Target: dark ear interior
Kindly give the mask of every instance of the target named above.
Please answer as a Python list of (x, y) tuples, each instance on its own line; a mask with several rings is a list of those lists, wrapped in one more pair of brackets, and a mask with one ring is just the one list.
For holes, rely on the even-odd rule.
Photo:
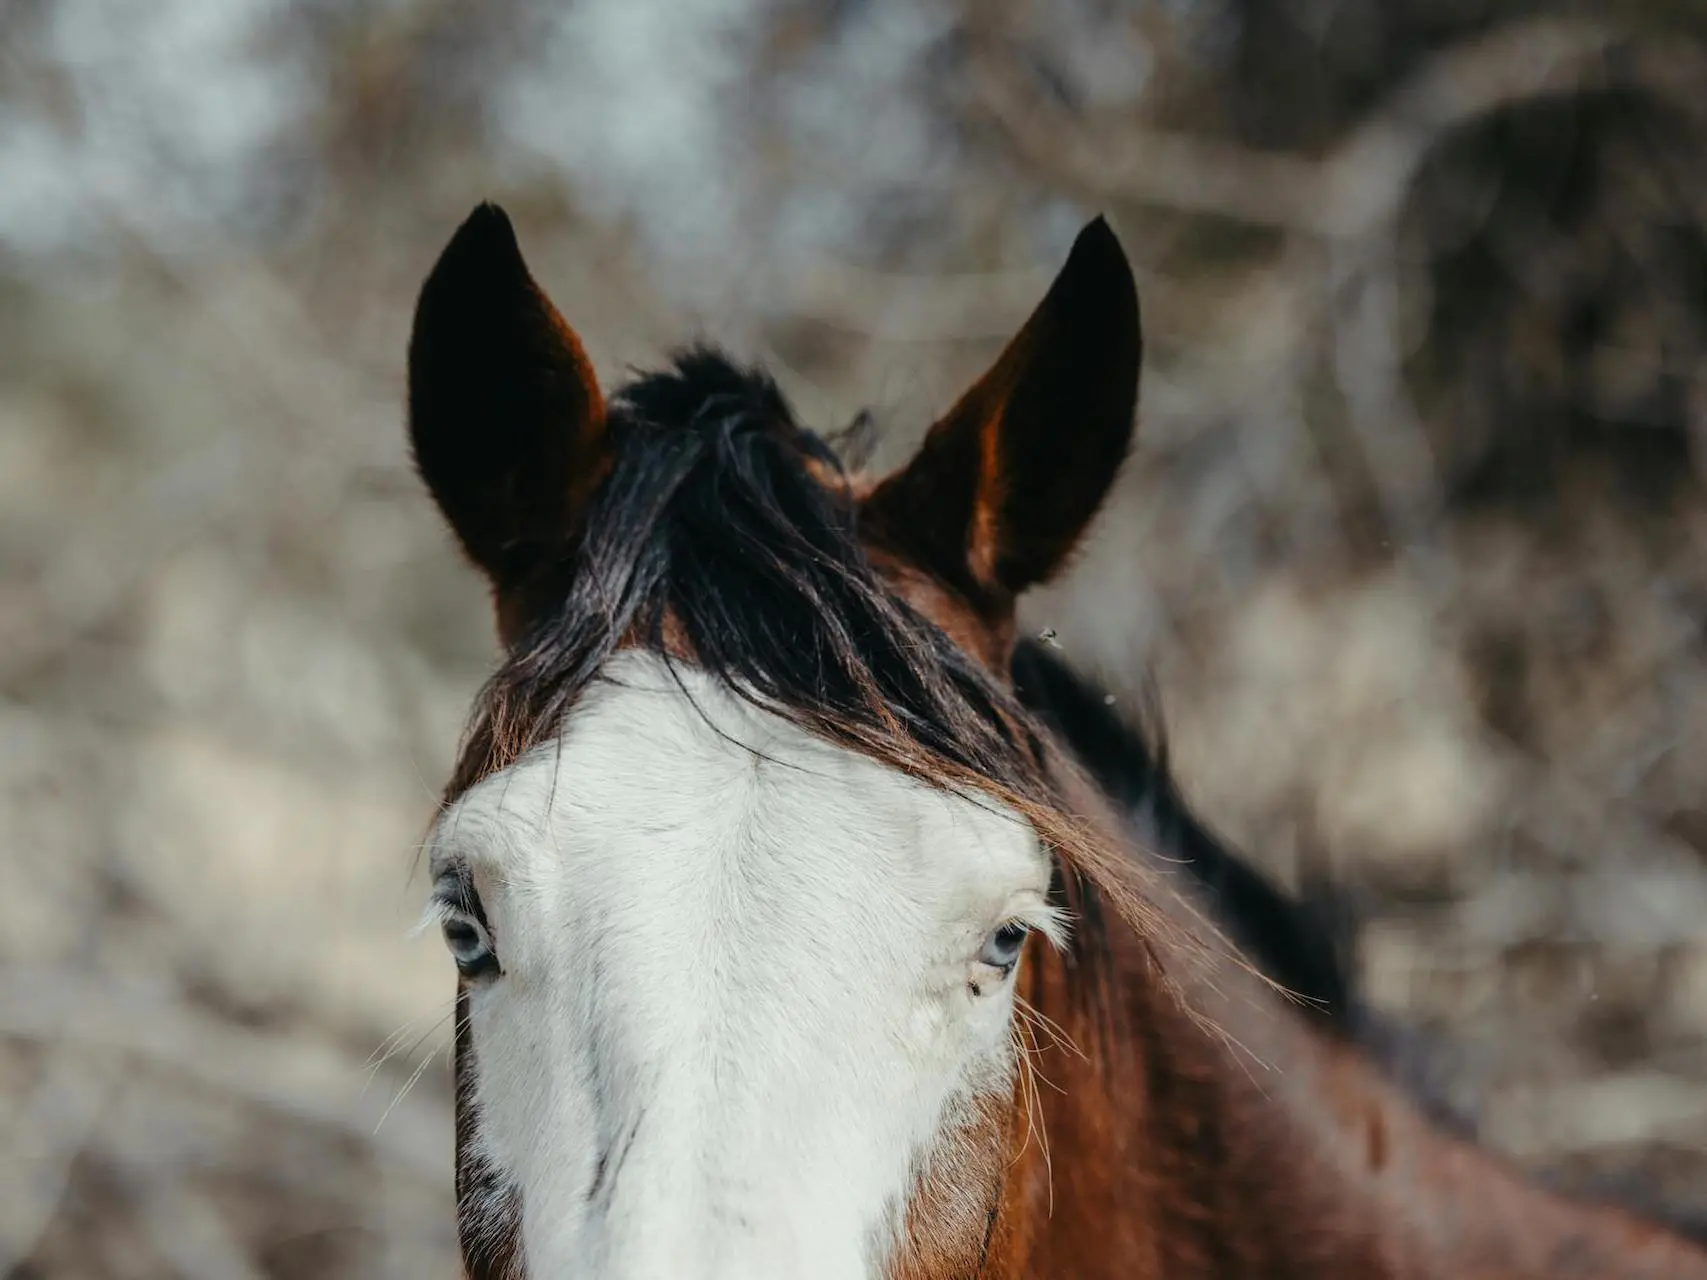
[(1101, 217), (1083, 229), (1045, 298), (996, 362), (931, 430), (915, 459), (879, 484), (864, 505), (861, 517), (869, 538), (930, 572), (981, 608), (997, 614), (1011, 609), (1016, 594), (1057, 573), (1108, 492), (1132, 439), (1141, 356), (1141, 336), (1136, 288), (1124, 251)]
[(574, 536), (582, 510), (605, 471), (605, 413), (597, 383), (577, 337), (529, 275), (508, 216), (494, 204), (482, 204), (460, 227), (438, 260), (420, 294), (409, 352), (410, 433), (418, 469), (464, 548), (500, 592), (520, 584), (547, 557)]

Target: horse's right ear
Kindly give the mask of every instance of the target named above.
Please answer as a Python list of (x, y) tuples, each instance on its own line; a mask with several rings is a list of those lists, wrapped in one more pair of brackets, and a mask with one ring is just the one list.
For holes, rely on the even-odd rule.
[(409, 351), (410, 432), (417, 468), (467, 553), (493, 583), (502, 609), (504, 596), (576, 535), (586, 505), (608, 468), (604, 406), (596, 381), (579, 340), (529, 274), (507, 215), (494, 204), (482, 204), (460, 227), (438, 260), (420, 294)]

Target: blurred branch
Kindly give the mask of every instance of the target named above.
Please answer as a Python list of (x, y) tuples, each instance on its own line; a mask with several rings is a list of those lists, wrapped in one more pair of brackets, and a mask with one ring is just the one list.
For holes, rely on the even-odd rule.
[(1016, 152), (1043, 172), (1090, 197), (1129, 200), (1331, 238), (1356, 238), (1392, 221), (1423, 159), (1447, 133), (1497, 109), (1578, 89), (1608, 77), (1607, 54), (1631, 38), (1599, 24), (1553, 19), (1518, 22), (1435, 55), (1326, 158), (1318, 160), (1259, 152), (1232, 143), (1143, 128), (1124, 118), (1081, 119), (1042, 97), (1025, 71), (1004, 59), (985, 57), (973, 65), (971, 78), (975, 100), (1002, 126)]
[(132, 1168), (126, 1173), (136, 1192), (136, 1210), (153, 1244), (185, 1280), (265, 1280), (214, 1205), (185, 1182), (160, 1178), (158, 1169)]
[(220, 517), (243, 504), (241, 480), (254, 465), (254, 437), (230, 432), (191, 450), (146, 477), (129, 496), (82, 529), (38, 574), (36, 584), (41, 606), (20, 620), (19, 630), (7, 634), (4, 656), (0, 656), (0, 690), (13, 687), (65, 652), (81, 638), (96, 632), (130, 603), (149, 570)]
[[(311, 521), (331, 515), (344, 494), (340, 478), (359, 467), (398, 461), (402, 455), (396, 430), (362, 431), (358, 424), (389, 419), (390, 400), (362, 384), (332, 352), (295, 291), (260, 261), (210, 272), (188, 270), (154, 246), (143, 219), (115, 206), (103, 206), (113, 238), (123, 243), (189, 304), (211, 359), (227, 370), (240, 370), (249, 412), (259, 399), (276, 421), (272, 430), (241, 429), (218, 434), (147, 476), (129, 497), (78, 533), (38, 575), (42, 606), (24, 629), (8, 635), (0, 661), (0, 689), (11, 688), (125, 609), (150, 571), (171, 553), (234, 514), (254, 521), (256, 477), (266, 475), (266, 512)], [(328, 421), (350, 424), (346, 432), (321, 431)]]
[[(1015, 59), (992, 49), (969, 62), (972, 101), (999, 123), (1017, 153), (1043, 175), (1092, 199), (1133, 200), (1336, 240), (1361, 239), (1392, 223), (1420, 166), (1444, 135), (1505, 106), (1575, 90), (1608, 77), (1607, 55), (1629, 38), (1601, 25), (1554, 19), (1517, 22), (1432, 57), (1323, 160), (1255, 151), (1234, 143), (1145, 128), (1127, 115), (1080, 118), (1041, 92), (1034, 76)], [(842, 329), (898, 341), (1003, 336), (1046, 284), (1046, 277), (1030, 270), (922, 281), (824, 263), (797, 274), (784, 292), (787, 307)]]
[(887, 341), (930, 341), (1004, 338), (1021, 321), (1053, 278), (1047, 270), (1023, 268), (950, 277), (934, 272), (915, 275), (869, 270), (830, 260), (821, 260), (794, 274), (781, 293), (786, 314), (806, 315), (833, 327)]
[(175, 1001), (123, 991), (80, 973), (13, 967), (0, 972), (0, 1035), (78, 1046), (79, 1057), (86, 1061), (91, 1053), (142, 1058), (228, 1096), (353, 1138), (393, 1165), (435, 1185), (445, 1182), (449, 1172), (450, 1128), (448, 1109), (415, 1089), (399, 1101), (380, 1126), (372, 1098), (363, 1103), (368, 1075), (360, 1061), (324, 1042), (301, 1035), (271, 1035), (212, 1020)]
[(1587, 1084), (1527, 1086), (1502, 1090), (1499, 1106), (1488, 1109), (1495, 1118), (1490, 1137), (1522, 1160), (1541, 1164), (1586, 1148), (1668, 1140), (1686, 1143), (1707, 1141), (1707, 1097), (1695, 1082), (1652, 1069), (1625, 1071)]
[(1450, 560), (1437, 552), (1433, 533), (1445, 493), (1436, 457), (1404, 377), (1398, 253), (1391, 234), (1371, 234), (1358, 239), (1333, 241), (1330, 255), (1328, 348), (1334, 379), (1369, 476), (1375, 500), (1396, 555), (1427, 589), (1436, 612), (1448, 606), (1457, 584)]
[[(1396, 222), (1422, 165), (1449, 134), (1493, 112), (1527, 102), (1614, 85), (1637, 85), (1686, 111), (1701, 112), (1697, 87), (1707, 73), (1696, 50), (1667, 47), (1605, 24), (1539, 17), (1515, 22), (1431, 55), (1328, 154), (1320, 159), (1257, 151), (1221, 140), (1146, 128), (1127, 115), (1078, 116), (1043, 89), (1026, 66), (999, 47), (988, 47), (968, 66), (973, 101), (998, 122), (1016, 152), (1040, 173), (1094, 201), (1131, 201), (1280, 229), (1296, 237), (1294, 245), (1324, 244), (1329, 271), (1285, 253), (1272, 281), (1289, 294), (1294, 334), (1324, 333), (1326, 351), (1392, 542), (1407, 549), (1407, 559), (1430, 580), (1437, 603), (1451, 592), (1421, 537), (1441, 496), (1435, 460), (1402, 376)], [(1292, 343), (1284, 378), (1302, 389), (1324, 348), (1320, 342)]]
[(61, 1045), (46, 1058), (39, 1087), (12, 1116), (5, 1132), (8, 1158), (0, 1163), (0, 1276), (10, 1276), (29, 1256), (57, 1210), (69, 1182), (72, 1165), (86, 1145), (118, 1078), (114, 1064), (91, 1064), (72, 1047)]

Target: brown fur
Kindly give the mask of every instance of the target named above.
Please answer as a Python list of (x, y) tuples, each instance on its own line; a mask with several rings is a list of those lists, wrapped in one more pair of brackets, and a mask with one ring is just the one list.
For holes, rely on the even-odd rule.
[[(1435, 1127), (1383, 1078), (1363, 1052), (1308, 1025), (1286, 1000), (1228, 955), (1204, 973), (1202, 950), (1160, 957), (1195, 975), (1182, 1004), (1157, 974), (1155, 953), (1128, 932), (1116, 933), (1105, 982), (1120, 997), (1111, 1022), (1077, 995), (1066, 960), (1041, 944), (1028, 946), (1019, 984), (1024, 1000), (1056, 1025), (1036, 1043), (1030, 1066), (1046, 1083), (1035, 1092), (1043, 1140), (1020, 1144), (981, 1269), (957, 1272), (954, 1261), (921, 1248), (898, 1261), (892, 1280), (939, 1280), (962, 1275), (989, 1280), (1053, 1277), (1183, 1280), (1250, 1277), (1390, 1280), (1597, 1277), (1642, 1280), (1707, 1278), (1707, 1254), (1672, 1233), (1618, 1209), (1573, 1201), (1530, 1185), (1501, 1159)], [(932, 617), (957, 640), (981, 626), (975, 610), (902, 578), (897, 586)], [(1106, 829), (1119, 823), (1082, 784), (1074, 799)], [(968, 645), (972, 652), (1002, 654), (1011, 641), (994, 627)], [(1006, 1132), (1025, 1128), (1013, 1102)], [(929, 1195), (920, 1195), (914, 1214), (932, 1215)]]
[[(1049, 296), (993, 368), (938, 424), (911, 465), (871, 486), (851, 486), (818, 458), (802, 464), (834, 500), (857, 503), (866, 574), (875, 571), (900, 630), (919, 615), (985, 670), (993, 725), (969, 718), (960, 726), (979, 742), (958, 762), (923, 746), (884, 707), (872, 673), (857, 669), (868, 705), (846, 714), (781, 707), (809, 729), (941, 786), (981, 790), (1027, 817), (1057, 857), (1063, 903), (1080, 917), (1080, 935), (1064, 953), (1032, 940), (1016, 977), (1020, 1069), (1011, 1096), (981, 1098), (950, 1121), (921, 1168), (887, 1267), (890, 1280), (1289, 1278), (1707, 1277), (1707, 1254), (1617, 1210), (1577, 1204), (1529, 1186), (1500, 1160), (1434, 1128), (1355, 1048), (1310, 1024), (1270, 985), (1221, 947), (1192, 904), (1153, 883), (1124, 847), (1125, 829), (1093, 787), (1046, 745), (1036, 755), (1024, 716), (1002, 690), (1013, 645), (1013, 599), (1059, 571), (1112, 483), (1131, 434), (1140, 354), (1136, 295), (1118, 243), (1100, 222), (1086, 231)], [(460, 232), (424, 290), (411, 357), (411, 411), (420, 468), (466, 549), (492, 582), (509, 660), (488, 694), (450, 791), (454, 794), (552, 733), (578, 690), (540, 682), (553, 639), (540, 628), (562, 608), (558, 594), (609, 463), (604, 403), (574, 336), (527, 275), (506, 220), (488, 208)], [(463, 1015), (466, 993), (457, 1001), (457, 1187), (465, 1262), (470, 1280), (522, 1280), (518, 1223), (527, 1208), (482, 1159), (467, 1087), (478, 1067)], [(697, 655), (679, 620), (665, 615), (622, 626), (606, 648), (649, 645), (691, 662)], [(1101, 932), (1091, 928), (1098, 903), (1114, 914)]]

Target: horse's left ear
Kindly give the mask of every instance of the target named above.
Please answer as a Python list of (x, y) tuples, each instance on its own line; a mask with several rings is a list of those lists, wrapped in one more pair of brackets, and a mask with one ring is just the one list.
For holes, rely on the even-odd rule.
[(878, 485), (862, 507), (862, 525), (872, 542), (915, 563), (958, 591), (994, 621), (1006, 615), (1020, 592), (1058, 572), (1110, 489), (1133, 435), (1141, 352), (1139, 309), (1132, 273), (1120, 243), (1100, 217), (1081, 231), (1059, 275), (1032, 316), (991, 368), (931, 430), (915, 459)]

